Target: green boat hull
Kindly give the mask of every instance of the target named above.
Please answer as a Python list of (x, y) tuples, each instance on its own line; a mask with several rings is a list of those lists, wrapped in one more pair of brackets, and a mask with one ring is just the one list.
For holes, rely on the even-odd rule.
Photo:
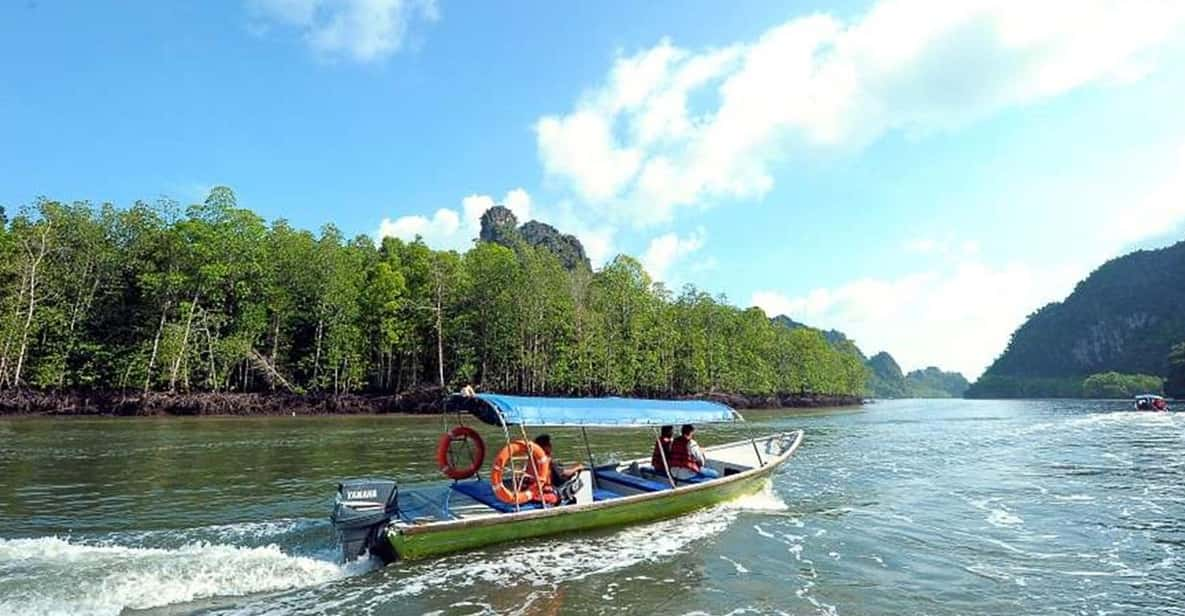
[(474, 549), (490, 545), (552, 535), (610, 527), (671, 518), (760, 491), (779, 464), (771, 464), (763, 468), (708, 483), (681, 489), (603, 501), (589, 505), (576, 505), (502, 516), (388, 530), (387, 538), (399, 559), (414, 560)]

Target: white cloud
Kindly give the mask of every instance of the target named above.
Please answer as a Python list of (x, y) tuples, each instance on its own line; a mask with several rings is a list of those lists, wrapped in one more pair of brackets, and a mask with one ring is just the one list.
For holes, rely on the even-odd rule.
[[(888, 350), (907, 370), (933, 365), (958, 370), (973, 380), (1003, 351), (1013, 331), (1035, 310), (1048, 302), (1063, 300), (1099, 262), (1036, 267), (1014, 264), (995, 269), (979, 260), (980, 244), (973, 240), (958, 241), (952, 234), (941, 238), (919, 238), (906, 242), (902, 248), (915, 254), (944, 257), (932, 261), (938, 268), (893, 279), (860, 279), (832, 288), (821, 288), (793, 297), (772, 289), (754, 292), (750, 301), (772, 315), (783, 314), (816, 327), (838, 329), (853, 337), (866, 353)], [(1103, 224), (1105, 249), (1115, 251), (1135, 240), (1157, 239), (1158, 245), (1181, 240), (1180, 230), (1185, 227), (1185, 146), (1174, 174), (1130, 207), (1117, 210), (1113, 219)], [(1168, 230), (1177, 236), (1160, 235)]]
[(614, 256), (615, 246), (614, 240), (616, 233), (615, 229), (605, 226), (594, 228), (582, 227), (564, 232), (570, 232), (580, 240), (594, 269), (601, 266)]
[(1117, 247), (1146, 246), (1151, 239), (1151, 245), (1171, 243), (1185, 238), (1167, 236), (1171, 233), (1178, 232), (1185, 224), (1185, 144), (1179, 151), (1178, 163), (1174, 173), (1168, 179), (1131, 207), (1118, 210), (1112, 220), (1104, 228), (1108, 236), (1115, 241)]
[(500, 203), (496, 203), (492, 196), (473, 194), (462, 199), (462, 212), (465, 225), (463, 230), (471, 235), (470, 239), (476, 236), (480, 230), (480, 219), (486, 210), (499, 204), (509, 209), (521, 224), (531, 219), (531, 197), (523, 188), (517, 188), (508, 192)]
[(565, 202), (537, 213), (530, 194), (522, 188), (516, 188), (507, 192), (499, 202), (489, 195), (472, 194), (463, 198), (459, 209), (441, 208), (430, 219), (419, 215), (402, 216), (396, 219), (384, 218), (375, 233), (376, 241), (389, 236), (411, 241), (418, 235), (429, 245), (438, 249), (466, 250), (480, 233), (480, 220), (485, 211), (496, 205), (506, 206), (514, 214), (520, 225), (533, 219), (551, 224), (562, 232), (574, 235), (580, 240), (593, 267), (601, 266), (614, 255), (616, 229), (607, 225), (590, 226), (583, 222), (571, 203)]
[(672, 232), (653, 238), (650, 242), (640, 261), (646, 271), (655, 281), (668, 281), (671, 267), (677, 262), (696, 252), (702, 248), (705, 242), (706, 232), (701, 228), (683, 238)]
[(821, 288), (793, 298), (772, 290), (755, 291), (751, 301), (771, 315), (784, 314), (815, 327), (840, 329), (854, 339), (867, 354), (888, 350), (907, 371), (931, 365), (961, 372), (973, 381), (1005, 347), (1013, 330), (1034, 310), (1051, 301), (1059, 301), (1069, 294), (1076, 282), (1088, 272), (1084, 267), (1060, 266), (1041, 269), (1015, 264), (996, 269), (971, 258), (947, 269), (927, 271), (888, 280), (862, 278), (834, 288)]
[(908, 241), (904, 244), (904, 249), (907, 253), (921, 255), (930, 255), (934, 253), (938, 250), (940, 243), (938, 240), (927, 238), (921, 238)]
[(523, 188), (516, 188), (507, 192), (501, 202), (497, 202), (489, 195), (473, 194), (463, 198), (460, 210), (444, 208), (437, 210), (431, 219), (416, 215), (403, 216), (396, 219), (383, 218), (375, 235), (377, 240), (390, 236), (410, 241), (418, 235), (429, 245), (441, 249), (466, 249), (480, 232), (480, 218), (487, 209), (500, 204), (511, 210), (521, 223), (529, 219), (531, 214), (531, 197)]
[(611, 198), (620, 192), (628, 180), (637, 172), (640, 156), (636, 150), (619, 148), (613, 139), (611, 127), (605, 118), (595, 113), (577, 112), (565, 118), (545, 117), (538, 122), (536, 129), (540, 149), (547, 152), (547, 166), (549, 172), (568, 177), (573, 181), (578, 192), (587, 199), (600, 200)]
[(860, 147), (894, 129), (912, 134), (951, 129), (1014, 106), (1033, 103), (1089, 84), (1129, 82), (1149, 72), (1156, 47), (1179, 32), (1185, 19), (1185, 3), (1174, 1), (969, 0), (954, 2), (883, 0), (851, 23), (825, 14), (796, 18), (769, 30), (752, 42), (698, 52), (677, 48), (665, 39), (653, 48), (617, 60), (604, 83), (581, 98), (569, 114), (544, 116), (536, 122), (537, 148), (547, 175), (568, 185), (576, 195), (612, 220), (643, 225), (669, 221), (678, 207), (708, 205), (718, 200), (760, 197), (773, 187), (772, 165), (789, 151)]
[(327, 57), (344, 57), (360, 62), (374, 61), (398, 52), (404, 45), (409, 27), (417, 21), (434, 21), (440, 18), (435, 0), (248, 0), (248, 9), (255, 22), (253, 29), (257, 31), (267, 30), (260, 25), (271, 22), (301, 30), (306, 41), (315, 51)]
[(395, 220), (385, 218), (381, 221), (377, 235), (379, 240), (385, 237), (395, 237), (408, 241), (414, 240), (415, 236), (421, 236), (428, 245), (443, 247), (461, 247), (456, 245), (462, 236), (457, 232), (461, 229), (460, 216), (453, 210), (443, 208), (436, 211), (431, 219), (417, 215), (401, 217)]

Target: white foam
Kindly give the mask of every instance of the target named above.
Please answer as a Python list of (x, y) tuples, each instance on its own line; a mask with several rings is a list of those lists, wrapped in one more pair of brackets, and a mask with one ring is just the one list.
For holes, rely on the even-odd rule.
[(989, 524), (999, 527), (1008, 527), (1020, 525), (1024, 522), (1022, 518), (1004, 509), (991, 509), (986, 519)]
[(773, 493), (772, 487), (767, 483), (763, 490), (714, 507), (675, 519), (645, 525), (629, 527), (605, 536), (568, 535), (561, 540), (544, 540), (511, 547), (497, 552), (490, 557), (456, 556), (438, 561), (426, 571), (417, 571), (406, 577), (400, 576), (394, 595), (417, 595), (430, 588), (465, 586), (476, 584), (504, 585), (527, 584), (534, 586), (553, 587), (563, 581), (580, 580), (590, 575), (623, 569), (642, 562), (652, 562), (683, 552), (687, 546), (721, 532), (743, 511), (784, 511), (789, 507)]
[(745, 574), (750, 571), (742, 564), (737, 561), (730, 558), (726, 556), (720, 555), (721, 559), (728, 562), (732, 564), (737, 574)]
[(761, 511), (774, 512), (787, 511), (790, 507), (773, 491), (772, 482), (766, 482), (762, 490), (736, 499), (722, 505), (721, 508), (747, 511)]
[(52, 615), (61, 614), (118, 614), (125, 608), (144, 609), (221, 596), (237, 596), (281, 590), (321, 583), (349, 575), (351, 570), (331, 562), (284, 554), (276, 545), (251, 548), (199, 542), (172, 549), (77, 544), (55, 536), (29, 539), (0, 540), (0, 569), (6, 572), (0, 580), (0, 613)]
[[(370, 612), (400, 597), (412, 597), (441, 591), (475, 587), (500, 588), (523, 586), (553, 592), (560, 584), (575, 582), (595, 575), (622, 570), (641, 563), (660, 561), (696, 548), (697, 544), (723, 531), (747, 505), (741, 502), (722, 505), (670, 520), (629, 527), (606, 534), (569, 534), (561, 538), (536, 540), (418, 562), (400, 563), (387, 567), (367, 585), (337, 586), (329, 597), (318, 591), (300, 591), (282, 598), (236, 608), (233, 613), (244, 615), (276, 612), (277, 605), (298, 605), (306, 613)], [(316, 602), (315, 608), (309, 609), (309, 602)]]
[(554, 587), (560, 583), (580, 580), (592, 575), (620, 570), (644, 562), (654, 562), (684, 552), (689, 546), (721, 532), (736, 518), (739, 512), (752, 506), (765, 507), (772, 506), (770, 500), (757, 496), (755, 501), (750, 497), (678, 518), (651, 524), (629, 527), (604, 536), (568, 535), (561, 540), (542, 540), (509, 547), (492, 552), (450, 557), (422, 565), (408, 565), (408, 575), (398, 575), (397, 587), (388, 591), (396, 595), (417, 595), (429, 589), (475, 585), (506, 586), (524, 584), (539, 587)]
[(1093, 502), (1097, 499), (1091, 496), (1083, 494), (1075, 494), (1071, 495), (1055, 495), (1053, 500), (1061, 502)]
[(323, 519), (290, 518), (256, 522), (245, 522), (176, 529), (168, 529), (144, 531), (119, 531), (84, 543), (91, 544), (136, 547), (175, 547), (201, 541), (241, 545), (245, 543), (268, 544), (278, 537), (304, 531), (328, 523)]

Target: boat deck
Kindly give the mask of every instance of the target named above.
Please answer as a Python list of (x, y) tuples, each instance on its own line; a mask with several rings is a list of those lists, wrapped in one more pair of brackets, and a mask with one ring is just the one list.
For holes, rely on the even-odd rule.
[[(395, 525), (415, 526), (444, 521), (490, 517), (545, 508), (539, 503), (529, 503), (517, 506), (497, 500), (487, 479), (477, 476), (471, 479), (415, 487), (399, 491), (400, 516)], [(664, 473), (656, 473), (647, 459), (600, 464), (593, 470), (593, 502), (609, 500), (631, 495), (679, 489), (705, 480), (688, 481), (678, 480), (673, 481)], [(733, 443), (704, 449), (708, 467), (714, 469), (722, 477), (740, 473), (765, 464), (761, 450), (769, 457), (775, 456), (785, 444), (771, 436), (754, 442)]]

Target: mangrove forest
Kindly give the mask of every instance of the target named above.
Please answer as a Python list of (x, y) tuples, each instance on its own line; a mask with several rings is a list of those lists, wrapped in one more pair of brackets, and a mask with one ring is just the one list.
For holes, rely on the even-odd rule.
[(40, 200), (0, 216), (0, 389), (42, 391), (368, 393), (395, 393), (428, 387), (449, 390), (470, 382), (488, 390), (534, 394), (677, 396), (717, 392), (751, 395), (800, 394), (860, 395), (866, 386), (867, 372), (854, 345), (831, 344), (817, 329), (781, 327), (757, 308), (742, 309), (689, 284), (677, 292), (650, 278), (636, 259), (621, 255), (594, 271), (576, 242), (579, 259), (555, 249), (572, 245), (571, 235), (528, 241), (512, 225), (475, 242), (466, 252), (434, 250), (420, 240), (346, 236), (330, 223), (314, 233), (278, 220), (270, 223), (238, 205), (231, 189), (219, 186), (202, 202), (184, 208), (169, 200), (121, 207)]

